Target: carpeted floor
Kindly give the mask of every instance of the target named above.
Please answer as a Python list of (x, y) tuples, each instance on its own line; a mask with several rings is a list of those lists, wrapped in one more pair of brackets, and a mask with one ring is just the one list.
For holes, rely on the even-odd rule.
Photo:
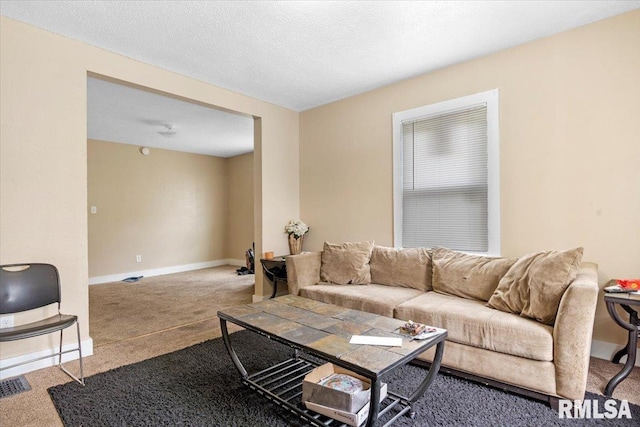
[[(217, 338), (182, 350), (92, 376), (87, 379), (85, 387), (70, 383), (49, 388), (49, 392), (65, 426), (113, 426), (117, 425), (138, 426), (287, 426), (301, 424), (282, 409), (255, 395), (240, 383), (239, 376), (232, 364), (221, 339)], [(418, 414), (415, 421), (402, 416), (394, 426), (578, 426), (587, 425), (636, 426), (640, 416), (640, 406), (631, 405), (632, 419), (596, 420), (559, 419), (558, 414), (543, 403), (449, 376), (440, 375), (416, 406)], [(241, 331), (231, 335), (232, 341), (246, 368), (251, 372), (291, 356), (289, 348), (247, 331)], [(386, 378), (390, 388), (407, 395), (418, 386), (426, 371), (414, 366), (404, 366)], [(589, 393), (586, 399), (598, 399), (598, 396)], [(604, 401), (600, 396), (601, 409)]]
[(254, 275), (237, 276), (235, 266), (222, 266), (182, 273), (144, 278), (137, 282), (116, 282), (89, 286), (89, 294), (90, 334), (96, 347), (115, 342), (138, 337), (215, 317), (212, 307), (218, 306), (220, 301), (224, 301), (228, 305), (242, 304), (247, 300), (232, 298), (240, 288), (253, 289)]
[[(89, 376), (179, 350), (220, 336), (220, 326), (215, 314), (218, 309), (251, 302), (253, 291), (252, 276), (238, 276), (235, 272), (236, 267), (224, 266), (214, 268), (150, 278), (144, 278), (141, 282), (130, 284), (115, 283), (90, 286), (90, 334), (93, 338), (100, 337), (94, 348), (94, 355), (85, 359), (85, 375)], [(56, 367), (50, 367), (25, 374), (32, 390), (9, 397), (0, 399), (0, 427), (61, 427), (62, 423), (47, 391), (50, 387), (68, 382), (69, 378)], [(608, 380), (621, 369), (621, 365), (615, 365), (606, 360), (591, 358), (587, 387), (588, 391), (601, 394)], [(635, 368), (629, 377), (615, 389), (614, 398), (626, 400), (640, 405), (640, 368)], [(192, 322), (179, 312), (162, 315), (158, 314), (158, 304), (183, 308), (187, 312), (205, 310), (211, 316), (199, 321)], [(221, 278), (212, 283), (208, 290), (215, 298), (204, 295), (199, 298), (190, 297), (192, 290), (188, 282), (197, 285), (212, 277), (212, 273)], [(164, 299), (152, 298), (155, 292), (152, 283), (166, 282), (164, 286), (172, 288), (164, 292)], [(263, 402), (255, 393), (244, 391), (243, 400)], [(73, 372), (77, 372), (77, 364), (72, 362), (67, 365)], [(192, 301), (192, 305), (181, 305), (181, 299)], [(194, 275), (201, 275), (203, 279), (189, 280)], [(133, 328), (124, 329), (120, 325), (137, 325)], [(108, 315), (115, 315), (112, 323), (106, 319)], [(230, 325), (230, 331), (239, 331), (237, 327)], [(543, 424), (532, 422), (530, 426), (538, 426)], [(142, 334), (138, 328), (147, 328)], [(113, 302), (121, 302), (116, 308)], [(152, 329), (146, 323), (155, 325)], [(578, 420), (573, 425), (580, 425)], [(109, 342), (112, 338), (118, 341)], [(218, 287), (226, 290), (221, 292)]]

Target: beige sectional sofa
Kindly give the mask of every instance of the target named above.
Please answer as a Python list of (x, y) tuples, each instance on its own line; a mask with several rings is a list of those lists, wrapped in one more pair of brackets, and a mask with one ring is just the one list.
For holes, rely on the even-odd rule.
[[(518, 258), (491, 258), (468, 255), (444, 249), (398, 249), (374, 246), (372, 241), (334, 245), (326, 243), (322, 252), (313, 252), (287, 257), (288, 285), (291, 294), (355, 309), (446, 328), (449, 333), (442, 364), (442, 370), (547, 401), (555, 407), (559, 398), (583, 399), (586, 385), (592, 331), (598, 292), (596, 264), (581, 262), (582, 248), (531, 254)], [(422, 354), (419, 359), (428, 362), (432, 360), (433, 350)]]

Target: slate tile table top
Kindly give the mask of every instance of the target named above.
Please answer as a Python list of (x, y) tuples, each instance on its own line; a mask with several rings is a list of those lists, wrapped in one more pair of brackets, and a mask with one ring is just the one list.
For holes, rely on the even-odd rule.
[[(397, 332), (399, 328), (407, 322), (400, 320), (291, 295), (287, 295), (264, 301), (225, 309), (218, 312), (224, 339), (228, 350), (244, 382), (252, 388), (261, 388), (260, 384), (255, 384), (242, 365), (231, 344), (231, 339), (227, 331), (226, 322), (230, 322), (292, 347), (296, 352), (294, 358), (298, 358), (298, 350), (362, 375), (371, 380), (372, 402), (367, 425), (376, 425), (379, 409), (374, 398), (378, 396), (380, 384), (379, 379), (396, 368), (407, 363), (432, 346), (436, 346), (436, 357), (418, 390), (410, 397), (398, 396), (408, 408), (401, 412), (413, 417), (415, 414), (410, 407), (413, 402), (422, 396), (432, 381), (439, 368), (447, 332), (444, 331), (424, 340), (414, 340)], [(352, 335), (364, 335), (380, 337), (402, 337), (402, 347), (395, 347), (349, 344)], [(279, 400), (287, 400), (275, 394), (262, 389), (263, 395)], [(300, 410), (299, 403), (296, 407), (295, 412)], [(280, 405), (290, 403), (279, 401)]]

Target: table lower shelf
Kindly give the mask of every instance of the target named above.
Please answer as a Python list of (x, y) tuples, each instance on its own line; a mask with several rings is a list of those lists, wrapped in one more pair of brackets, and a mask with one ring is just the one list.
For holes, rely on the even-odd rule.
[[(321, 364), (302, 355), (297, 356), (260, 371), (249, 375), (242, 379), (243, 383), (263, 396), (315, 426), (348, 426), (345, 423), (317, 413), (307, 409), (301, 399), (302, 395), (302, 381), (305, 375)], [(383, 426), (389, 426), (401, 416), (411, 411), (409, 399), (389, 391), (387, 397), (381, 402), (378, 420), (393, 410), (393, 417)]]

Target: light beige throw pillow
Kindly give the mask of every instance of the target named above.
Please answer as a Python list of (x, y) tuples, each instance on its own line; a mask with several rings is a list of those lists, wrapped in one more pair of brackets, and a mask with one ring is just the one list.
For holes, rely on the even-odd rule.
[(562, 296), (569, 285), (576, 277), (582, 259), (583, 247), (578, 247), (571, 250), (542, 252), (525, 255), (518, 260), (501, 280), (496, 290), (487, 303), (488, 306), (499, 310), (518, 314), (522, 316), (532, 318), (546, 324), (553, 325)]
[(325, 241), (322, 253), (320, 275), (322, 281), (340, 284), (367, 284), (371, 283), (370, 265), (369, 264), (374, 243), (373, 241), (367, 241), (365, 242), (350, 242), (339, 244), (332, 244)]
[(394, 248), (390, 247), (374, 246), (372, 252), (370, 264), (371, 268), (371, 279), (372, 283), (392, 286), (407, 287), (425, 291), (431, 290), (431, 278), (432, 274), (431, 265), (431, 256), (428, 250), (424, 248)]
[(489, 301), (500, 280), (517, 260), (516, 258), (494, 258), (483, 256), (473, 255), (457, 252), (444, 248), (434, 248), (432, 261), (433, 265), (433, 289), (437, 292), (474, 300)]

